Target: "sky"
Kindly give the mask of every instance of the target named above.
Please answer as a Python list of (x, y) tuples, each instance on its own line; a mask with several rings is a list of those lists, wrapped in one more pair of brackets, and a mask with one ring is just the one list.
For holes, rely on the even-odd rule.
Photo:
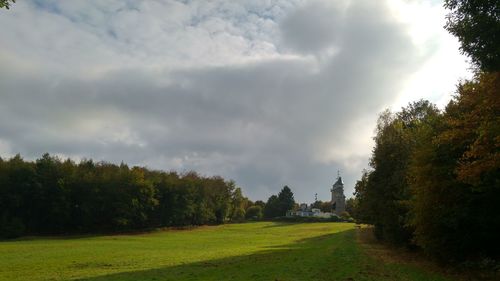
[(185, 0), (109, 1), (19, 0), (9, 9), (0, 11), (0, 157), (7, 158), (19, 153), (27, 160), (37, 159), (45, 152), (78, 161), (85, 158), (116, 163), (145, 166), (152, 169), (184, 171), (194, 170), (204, 175), (220, 175), (235, 182), (251, 200), (265, 200), (286, 185), (290, 186), (298, 202), (312, 202), (317, 192), (319, 200), (330, 201), (330, 189), (339, 171), (344, 181), (346, 197), (351, 197), (363, 169), (367, 168), (373, 145), (372, 139), (378, 114), (385, 109), (397, 110), (411, 101), (427, 99), (442, 108), (450, 99), (458, 82), (471, 76), (466, 58), (460, 54), (458, 41), (444, 30), (446, 10), (442, 9), (442, 1), (424, 0), (219, 0), (207, 1)]

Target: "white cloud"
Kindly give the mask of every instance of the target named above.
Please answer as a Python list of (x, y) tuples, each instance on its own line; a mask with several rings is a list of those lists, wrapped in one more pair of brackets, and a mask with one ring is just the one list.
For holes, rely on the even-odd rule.
[(417, 72), (410, 76), (405, 87), (400, 93), (396, 101), (388, 105), (394, 110), (399, 110), (399, 108), (406, 105), (410, 102), (419, 99), (427, 99), (436, 104), (442, 109), (447, 104), (455, 90), (458, 80), (471, 78), (472, 74), (468, 67), (469, 65), (467, 58), (462, 55), (458, 52), (459, 44), (458, 40), (450, 34), (443, 28), (446, 22), (445, 16), (447, 12), (442, 5), (441, 1), (428, 1), (388, 0), (389, 5), (392, 9), (395, 15), (403, 22), (408, 25), (408, 31), (414, 43), (417, 47), (419, 53), (429, 56), (428, 60), (422, 64)]
[[(387, 4), (370, 1), (191, 1), (19, 1), (8, 11), (0, 11), (0, 25), (10, 27), (0, 30), (0, 36), (5, 44), (0, 45), (0, 154), (21, 153), (31, 159), (45, 152), (79, 158), (90, 157), (95, 159), (144, 165), (164, 169), (195, 169), (206, 174), (219, 174), (236, 180), (253, 199), (265, 199), (286, 184), (293, 188), (299, 200), (311, 200), (314, 192), (327, 201), (329, 187), (339, 169), (343, 172), (349, 194), (362, 168), (366, 167), (371, 147), (371, 137), (378, 112), (386, 107), (424, 96), (436, 101), (443, 97), (441, 92), (464, 70), (454, 44), (444, 32), (433, 32), (428, 37), (424, 36), (442, 12), (433, 5), (392, 0)], [(404, 20), (411, 7), (421, 14), (432, 10), (424, 25), (418, 26), (424, 20), (415, 16)], [(430, 80), (438, 74), (443, 78), (438, 81)]]

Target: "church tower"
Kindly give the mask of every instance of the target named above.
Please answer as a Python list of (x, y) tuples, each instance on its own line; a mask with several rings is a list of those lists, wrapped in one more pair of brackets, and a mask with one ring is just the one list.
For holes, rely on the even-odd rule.
[(344, 184), (341, 177), (339, 172), (338, 175), (336, 182), (333, 185), (331, 190), (332, 196), (331, 204), (332, 206), (332, 212), (338, 215), (345, 211), (345, 203), (344, 188)]

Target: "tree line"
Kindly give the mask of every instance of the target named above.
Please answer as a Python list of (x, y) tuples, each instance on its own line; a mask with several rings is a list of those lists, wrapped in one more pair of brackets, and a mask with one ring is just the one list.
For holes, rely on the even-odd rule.
[(492, 257), (500, 254), (500, 244), (497, 237), (500, 226), (500, 136), (500, 73), (488, 74), (482, 73), (473, 80), (462, 83), (458, 88), (457, 94), (443, 112), (427, 101), (414, 102), (396, 113), (385, 111), (380, 115), (376, 131), (375, 146), (370, 162), (371, 169), (365, 171), (355, 185), (356, 205), (354, 215), (359, 221), (374, 224), (376, 237), (398, 244), (418, 246), (430, 254), (444, 260), (461, 260), (481, 256)]
[(500, 258), (500, 243), (498, 239), (500, 224), (500, 38), (500, 7), (497, 1), (467, 0), (446, 0), (445, 7), (451, 10), (445, 28), (458, 38), (461, 44), (460, 50), (470, 57), (475, 73), (474, 78), (460, 82), (455, 95), (444, 110), (438, 110), (435, 105), (423, 100), (412, 103), (395, 113), (385, 111), (380, 115), (376, 129), (375, 144), (370, 161), (370, 169), (364, 171), (362, 177), (356, 183), (353, 215), (360, 221), (373, 224), (376, 237), (398, 244), (421, 248), (430, 255), (442, 261), (453, 262), (469, 260), (495, 260)]
[(218, 176), (208, 177), (202, 176), (193, 171), (181, 174), (148, 169), (143, 167), (130, 167), (125, 164), (116, 165), (111, 163), (86, 160), (76, 163), (70, 159), (63, 160), (45, 153), (41, 158), (34, 161), (26, 161), (19, 154), (7, 160), (0, 158), (0, 237), (11, 238), (24, 235), (110, 232), (140, 230), (160, 227), (214, 224), (252, 220), (268, 219), (283, 216), (296, 205), (290, 188), (286, 186), (276, 195), (272, 195), (266, 203), (260, 200), (253, 202), (243, 195), (241, 188), (237, 187), (233, 181), (228, 181)]
[(445, 0), (445, 7), (450, 10), (445, 28), (459, 39), (461, 52), (470, 56), (475, 75), (473, 79), (460, 82), (455, 95), (444, 110), (438, 110), (435, 105), (423, 100), (412, 103), (394, 114), (386, 110), (380, 115), (376, 129), (375, 144), (370, 161), (370, 169), (364, 171), (362, 177), (356, 183), (353, 215), (360, 221), (373, 224), (376, 237), (395, 243), (420, 248), (430, 255), (447, 262), (481, 259), (499, 260), (500, 248), (498, 233), (500, 225), (500, 36), (500, 7), (498, 1), (466, 0)]
[(45, 234), (120, 231), (157, 227), (211, 224), (218, 224), (228, 221), (241, 221), (245, 219), (247, 209), (254, 204), (249, 199), (243, 196), (240, 188), (236, 187), (234, 182), (225, 180), (219, 176), (205, 177), (193, 172), (184, 173), (156, 171), (141, 167), (130, 167), (125, 164), (116, 165), (109, 163), (84, 160), (77, 164), (70, 159), (64, 160), (46, 154), (33, 162), (23, 160), (19, 154), (7, 160), (0, 159), (0, 236), (13, 237), (28, 234)]

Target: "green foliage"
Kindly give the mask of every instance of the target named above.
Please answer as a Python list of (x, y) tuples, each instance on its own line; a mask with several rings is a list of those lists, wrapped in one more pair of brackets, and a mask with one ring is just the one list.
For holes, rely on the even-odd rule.
[(372, 190), (368, 189), (369, 171), (365, 169), (362, 172), (361, 179), (357, 180), (355, 187), (355, 191), (354, 193), (356, 202), (357, 202), (355, 211), (354, 212), (354, 217), (358, 222), (367, 223), (373, 221), (373, 217), (376, 209), (372, 209), (375, 202), (370, 194)]
[(450, 10), (445, 28), (452, 34), (458, 38), (461, 44), (460, 48), (462, 52), (470, 56), (474, 64), (484, 71), (500, 71), (500, 37), (497, 35), (500, 34), (500, 2), (496, 0), (445, 0), (444, 6)]
[(295, 202), (293, 193), (289, 187), (285, 185), (282, 189), (278, 194), (279, 208), (281, 217), (282, 216), (284, 216), (288, 210), (292, 210), (295, 206)]
[(356, 185), (356, 193), (359, 203), (359, 208), (357, 216), (360, 221), (367, 222), (374, 224), (377, 237), (398, 244), (406, 244), (411, 243), (412, 228), (408, 225), (409, 200), (411, 195), (407, 175), (409, 163), (416, 144), (415, 141), (419, 127), (428, 122), (438, 114), (437, 108), (427, 101), (423, 100), (410, 104), (395, 115), (387, 111), (381, 114), (378, 122), (374, 148), (370, 164), (373, 170), (369, 172), (364, 171), (362, 179)]
[(56, 233), (118, 231), (157, 227), (224, 223), (229, 217), (240, 222), (245, 216), (244, 209), (248, 200), (242, 194), (240, 189), (235, 189), (234, 182), (226, 181), (219, 177), (202, 177), (192, 171), (182, 175), (173, 172), (169, 173), (138, 167), (129, 168), (126, 164), (116, 165), (103, 162), (95, 163), (91, 160), (84, 160), (77, 164), (70, 160), (64, 160), (45, 154), (34, 162), (25, 161), (18, 155), (6, 161), (0, 159), (0, 233), (1, 237), (12, 237), (27, 234), (49, 234)]
[(15, 0), (0, 0), (0, 8), (3, 8), (10, 9), (10, 5), (13, 3), (15, 3)]
[(427, 102), (417, 102), (395, 114), (385, 112), (380, 116), (375, 139), (376, 144), (371, 161), (372, 171), (365, 171), (355, 187), (357, 204), (354, 213), (357, 220), (374, 224), (377, 237), (396, 242), (414, 243), (431, 255), (443, 261), (461, 261), (480, 257), (499, 258), (500, 246), (497, 236), (500, 221), (500, 72), (500, 54), (500, 5), (498, 1), (488, 0), (445, 0), (445, 7), (451, 10), (445, 27), (461, 41), (461, 51), (469, 55), (476, 66), (483, 71), (491, 71), (491, 73), (478, 73), (473, 81), (466, 81), (458, 86), (457, 94), (442, 113)]
[(351, 218), (356, 218), (356, 210), (358, 207), (358, 200), (355, 198), (350, 198), (346, 200), (346, 212), (347, 212), (353, 217)]
[(352, 217), (349, 212), (345, 211), (340, 214), (340, 218), (342, 218), (342, 219), (347, 221), (348, 220), (352, 220)]
[(464, 82), (459, 85), (457, 94), (442, 113), (426, 102), (420, 102), (412, 104), (396, 114), (384, 113), (379, 122), (371, 164), (373, 170), (364, 172), (362, 177), (356, 184), (356, 201), (355, 216), (358, 221), (374, 224), (377, 237), (397, 243), (414, 243), (429, 254), (445, 262), (455, 262), (480, 258), (499, 259), (500, 247), (497, 236), (497, 231), (500, 227), (500, 101), (500, 73), (479, 73), (474, 80)]
[(264, 217), (267, 218), (271, 218), (281, 216), (283, 215), (280, 213), (280, 209), (278, 197), (279, 196), (273, 195), (269, 197), (268, 200), (265, 205), (264, 212)]
[(499, 98), (500, 80), (500, 73), (494, 74), (480, 74), (475, 80), (462, 83), (458, 88), (458, 95), (449, 103), (444, 114), (433, 125), (422, 128), (418, 149), (415, 153), (411, 169), (413, 197), (413, 218), (411, 223), (415, 228), (415, 241), (427, 252), (444, 260), (460, 260), (480, 256), (497, 257), (500, 249), (497, 237), (497, 229), (500, 229), (500, 184), (499, 180), (500, 164), (500, 102)]
[(292, 190), (288, 186), (284, 186), (277, 196), (273, 195), (270, 197), (265, 205), (264, 212), (264, 218), (273, 218), (278, 217), (285, 216), (288, 210), (291, 210), (296, 206)]
[(236, 188), (232, 194), (231, 211), (230, 217), (231, 221), (238, 222), (242, 222), (245, 218), (245, 209), (248, 199), (243, 196), (242, 193), (241, 188)]
[(233, 215), (232, 213), (231, 221), (236, 222), (243, 222), (245, 220), (246, 214), (245, 209), (244, 209), (241, 207), (235, 209)]
[(332, 210), (332, 206), (330, 202), (324, 202), (320, 200), (316, 201), (312, 204), (311, 205), (312, 208), (316, 208), (321, 210), (323, 212), (331, 212)]
[(253, 220), (258, 220), (262, 219), (263, 215), (263, 211), (261, 206), (259, 205), (253, 205), (255, 206), (250, 206), (246, 211), (245, 215), (246, 219)]
[(14, 217), (9, 218), (4, 213), (4, 215), (0, 220), (0, 237), (11, 238), (15, 238), (20, 236), (24, 234), (25, 230), (25, 228), (24, 224), (21, 219)]
[(254, 202), (253, 205), (258, 206), (260, 206), (263, 210), (265, 207), (265, 202), (262, 201), (262, 200), (258, 200)]

